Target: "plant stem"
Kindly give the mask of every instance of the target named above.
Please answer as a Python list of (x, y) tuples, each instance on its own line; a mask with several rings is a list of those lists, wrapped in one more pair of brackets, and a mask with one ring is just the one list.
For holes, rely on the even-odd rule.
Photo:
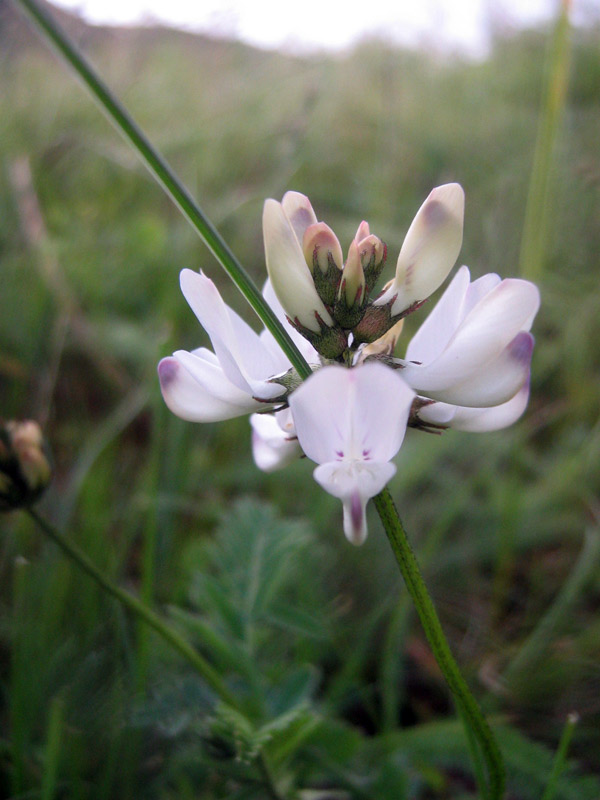
[(276, 785), (267, 756), (264, 751), (260, 751), (258, 758), (258, 766), (262, 776), (264, 785), (271, 800), (285, 800), (284, 796), (279, 791)]
[(596, 528), (589, 528), (585, 533), (583, 546), (576, 562), (570, 574), (563, 584), (552, 604), (543, 616), (532, 633), (528, 637), (504, 672), (503, 681), (511, 689), (516, 689), (524, 675), (531, 675), (539, 666), (555, 636), (570, 619), (575, 605), (582, 596), (586, 588), (595, 577), (600, 559), (600, 531)]
[(541, 800), (552, 800), (558, 787), (557, 784), (560, 777), (565, 768), (568, 751), (575, 728), (579, 720), (579, 715), (576, 713), (570, 713), (567, 717), (555, 756), (551, 773), (549, 780)]
[(156, 613), (133, 595), (112, 583), (75, 544), (68, 539), (36, 511), (31, 507), (26, 510), (39, 527), (61, 548), (63, 552), (106, 591), (152, 628), (188, 661), (221, 700), (234, 708), (238, 707), (237, 702), (216, 671), (177, 631), (172, 628)]
[(419, 566), (389, 491), (385, 489), (373, 499), (399, 566), (409, 593), (415, 605), (428, 640), (438, 664), (459, 707), (462, 717), (473, 733), (481, 749), (487, 770), (488, 780), (488, 797), (492, 800), (498, 800), (503, 796), (505, 784), (505, 770), (502, 756), (493, 734), (477, 702), (471, 693), (450, 650), (434, 606), (421, 574)]
[(570, 53), (570, 25), (569, 14), (570, 0), (562, 0), (555, 27), (549, 42), (545, 65), (543, 92), (527, 200), (519, 260), (521, 274), (532, 280), (539, 280), (542, 276), (549, 226), (553, 157), (565, 106), (568, 84)]
[(309, 377), (312, 371), (287, 332), (224, 240), (167, 162), (156, 150), (128, 112), (99, 77), (84, 57), (73, 45), (48, 13), (38, 5), (37, 0), (15, 0), (45, 37), (73, 69), (109, 120), (131, 145), (152, 175), (174, 202), (230, 277), (276, 340), (298, 373), (303, 378)]

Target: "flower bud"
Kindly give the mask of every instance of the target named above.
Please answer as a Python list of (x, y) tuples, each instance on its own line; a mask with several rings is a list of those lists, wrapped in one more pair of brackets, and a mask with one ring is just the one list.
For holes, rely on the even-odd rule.
[(428, 298), (444, 281), (457, 258), (462, 242), (464, 207), (464, 192), (459, 184), (453, 183), (438, 187), (433, 190), (420, 208), (407, 233), (398, 259), (395, 277), (391, 284), (374, 303), (378, 306), (383, 306), (391, 302), (390, 313), (395, 318)]
[(324, 221), (311, 225), (305, 230), (302, 243), (304, 255), (308, 266), (312, 274), (314, 283), (321, 300), (327, 305), (333, 305), (340, 281), (343, 264), (343, 255), (339, 241), (330, 227)]
[(392, 355), (404, 324), (404, 320), (402, 319), (395, 324), (382, 336), (371, 343), (366, 345), (361, 349), (357, 363), (360, 364), (370, 358), (374, 358)]
[[(360, 256), (361, 262), (364, 272), (366, 288), (364, 293), (368, 296), (376, 282), (385, 264), (387, 253), (387, 249), (385, 243), (375, 235), (370, 234), (360, 240), (355, 238)], [(365, 222), (360, 225), (367, 225)], [(361, 226), (358, 231), (361, 232)]]
[(365, 304), (365, 277), (357, 242), (353, 240), (349, 249), (348, 258), (343, 270), (334, 308), (334, 317), (343, 329), (351, 329), (357, 324), (363, 316)]
[(366, 238), (370, 235), (370, 229), (368, 221), (363, 220), (360, 224), (355, 235), (354, 240), (357, 242), (359, 242)]
[(51, 469), (44, 448), (42, 433), (38, 424), (33, 421), (10, 421), (0, 424), (0, 511), (5, 511), (29, 505), (37, 499), (48, 485), (51, 477)]
[(307, 227), (316, 223), (317, 219), (311, 203), (308, 197), (298, 192), (292, 191), (287, 191), (282, 199), (281, 205), (285, 214), (289, 221), (299, 243), (302, 244), (304, 233)]
[(296, 229), (288, 217), (282, 204), (269, 198), (265, 203), (263, 215), (263, 228), (265, 252), (267, 268), (274, 291), (286, 314), (290, 320), (298, 329), (303, 328), (315, 334), (320, 334), (322, 322), (325, 326), (333, 326), (334, 322), (316, 290), (311, 273), (307, 266), (297, 235), (302, 229), (302, 237), (307, 226), (302, 228), (301, 223), (308, 215), (307, 209), (297, 203), (291, 213), (296, 222)]
[(305, 230), (303, 238), (303, 251), (310, 270), (313, 274), (318, 266), (323, 274), (326, 273), (331, 263), (341, 272), (343, 265), (343, 256), (340, 243), (332, 229), (325, 222), (318, 222), (311, 225)]
[(361, 320), (352, 330), (355, 344), (368, 343), (374, 342), (384, 335), (392, 326), (394, 323), (391, 317), (390, 308), (391, 303), (384, 306), (369, 304), (366, 309)]

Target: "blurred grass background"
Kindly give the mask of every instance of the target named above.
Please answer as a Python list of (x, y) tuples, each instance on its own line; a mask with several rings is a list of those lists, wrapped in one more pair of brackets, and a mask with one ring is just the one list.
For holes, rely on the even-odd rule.
[[(444, 686), (410, 607), (375, 514), (366, 546), (354, 550), (342, 537), (340, 503), (317, 488), (306, 460), (266, 477), (252, 464), (247, 419), (205, 426), (182, 423), (164, 408), (155, 376), (156, 361), (179, 347), (190, 349), (208, 341), (177, 288), (180, 268), (206, 269), (230, 304), (251, 320), (251, 312), (184, 221), (64, 68), (4, 0), (0, 0), (0, 411), (3, 418), (34, 417), (43, 423), (54, 454), (55, 480), (41, 507), (107, 574), (162, 609), (198, 643), (209, 629), (220, 641), (219, 668), (245, 696), (258, 726), (295, 710), (273, 760), (319, 798), (474, 797), (465, 746)], [(524, 418), (510, 430), (488, 435), (408, 433), (391, 486), (456, 654), (475, 692), (496, 723), (508, 763), (510, 798), (540, 798), (566, 715), (580, 713), (567, 769), (554, 796), (597, 799), (600, 789), (600, 589), (599, 554), (600, 364), (600, 52), (597, 28), (573, 31), (566, 103), (552, 155), (546, 239), (539, 266), (542, 307), (536, 323), (531, 402)], [(197, 197), (258, 284), (265, 279), (260, 222), (263, 199), (293, 189), (306, 193), (346, 247), (363, 216), (388, 244), (390, 274), (409, 222), (432, 186), (459, 180), (467, 195), (462, 261), (478, 274), (517, 275), (550, 31), (529, 31), (496, 40), (490, 58), (477, 64), (366, 41), (344, 55), (297, 58), (165, 29), (95, 29), (61, 13), (61, 20)], [(34, 531), (29, 520), (17, 513), (2, 518), (0, 796), (15, 798), (261, 798), (237, 723), (216, 717), (211, 697), (154, 635), (142, 630)], [(404, 342), (425, 316), (408, 320)]]

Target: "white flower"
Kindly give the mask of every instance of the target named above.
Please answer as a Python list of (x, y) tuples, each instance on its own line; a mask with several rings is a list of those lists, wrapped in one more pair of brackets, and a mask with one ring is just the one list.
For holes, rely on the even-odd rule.
[[(170, 357), (162, 359), (158, 366), (159, 379), (164, 400), (172, 412), (188, 421), (209, 422), (228, 419), (258, 410), (276, 406), (279, 400), (286, 392), (285, 388), (269, 380), (287, 371), (291, 365), (269, 332), (265, 331), (259, 335), (230, 308), (223, 301), (214, 283), (203, 274), (184, 269), (180, 276), (181, 289), (192, 309), (210, 337), (215, 353), (203, 347), (191, 352), (179, 350)], [(304, 343), (303, 354), (315, 360), (316, 355), (309, 344), (294, 332), (295, 336)], [(266, 287), (267, 295), (272, 291)]]
[(468, 267), (462, 266), (437, 304), (409, 344), (404, 359), (398, 362), (402, 365), (402, 377), (419, 395), (439, 402), (423, 407), (417, 416), (423, 421), (464, 430), (492, 430), (512, 424), (522, 413), (527, 403), (533, 338), (528, 332), (539, 307), (539, 291), (535, 285), (527, 281), (516, 279), (501, 280), (496, 274), (488, 274), (471, 283)]
[(264, 204), (263, 217), (263, 229), (265, 253), (267, 269), (274, 291), (290, 320), (296, 322), (304, 328), (316, 334), (320, 334), (322, 329), (319, 319), (324, 325), (334, 327), (334, 322), (318, 294), (302, 248), (304, 233), (308, 227), (317, 223), (316, 216), (307, 197), (296, 192), (286, 192), (281, 203), (273, 199), (267, 199)]
[(283, 468), (301, 456), (302, 452), (296, 436), (293, 420), (289, 409), (285, 409), (275, 414), (253, 414), (250, 418), (252, 429), (252, 452), (255, 463), (262, 471), (271, 472)]
[(374, 306), (383, 306), (391, 302), (391, 317), (395, 316), (428, 298), (443, 282), (456, 262), (462, 244), (464, 209), (464, 191), (458, 183), (451, 183), (434, 188), (417, 213), (405, 237), (398, 259), (395, 277), (375, 301)]
[(327, 491), (342, 500), (345, 535), (357, 545), (367, 537), (366, 503), (386, 485), (397, 469), (391, 461), (401, 447), (407, 424), (425, 429), (448, 427), (468, 431), (497, 430), (513, 423), (527, 407), (533, 339), (529, 332), (540, 302), (538, 290), (531, 282), (489, 274), (471, 283), (469, 270), (462, 266), (408, 346), (404, 360), (392, 356), (407, 313), (416, 309), (445, 280), (457, 257), (462, 241), (464, 194), (458, 183), (434, 188), (412, 222), (399, 255), (395, 277), (372, 304), (368, 297), (385, 262), (386, 246), (361, 222), (344, 265), (338, 238), (325, 223), (318, 223), (308, 197), (289, 191), (281, 202), (266, 200), (262, 222), (269, 279), (262, 294), (314, 372), (298, 389), (298, 378), (270, 331), (257, 334), (224, 303), (214, 284), (205, 275), (183, 270), (180, 288), (210, 337), (215, 352), (202, 348), (189, 352), (181, 350), (160, 362), (158, 370), (164, 399), (172, 412), (189, 421), (217, 421), (256, 411), (251, 418), (253, 456), (259, 468), (270, 473), (304, 453), (317, 464), (313, 477)]
[(328, 366), (313, 374), (289, 398), (297, 437), (304, 453), (319, 465), (313, 473), (318, 483), (330, 493), (343, 501), (344, 531), (348, 539), (355, 544), (361, 544), (367, 536), (365, 509), (367, 501), (381, 491), (396, 471), (395, 465), (389, 462), (401, 447), (414, 394), (397, 371), (378, 363), (370, 363), (350, 369), (339, 366)]

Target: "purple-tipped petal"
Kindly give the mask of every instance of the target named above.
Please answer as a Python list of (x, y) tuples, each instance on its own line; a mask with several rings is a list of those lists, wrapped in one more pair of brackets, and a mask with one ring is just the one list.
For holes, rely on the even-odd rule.
[(333, 326), (333, 320), (317, 293), (311, 273), (308, 267), (299, 241), (281, 203), (271, 199), (265, 201), (263, 212), (263, 229), (266, 265), (275, 294), (288, 316), (293, 320), (297, 319), (301, 325), (316, 333), (321, 332), (316, 315), (320, 317), (326, 325)]
[(440, 390), (431, 390), (426, 393), (433, 399), (456, 405), (475, 407), (493, 407), (505, 402), (515, 395), (528, 379), (534, 343), (534, 338), (528, 333), (522, 330), (509, 344), (498, 357), (482, 367), (473, 371), (467, 379)]
[[(498, 284), (476, 304), (459, 325), (438, 357), (420, 364), (407, 363), (403, 372), (404, 379), (419, 392), (429, 395), (447, 390), (470, 379), (479, 370), (489, 365), (498, 358), (520, 331), (527, 331), (539, 306), (539, 292), (536, 286), (530, 282), (517, 279), (507, 279)], [(410, 354), (414, 358), (414, 347)]]
[(375, 301), (375, 305), (384, 305), (393, 300), (392, 315), (399, 314), (415, 303), (425, 300), (441, 285), (456, 262), (462, 244), (464, 209), (464, 191), (458, 183), (452, 183), (434, 188), (417, 213), (407, 233), (398, 258), (395, 278), (383, 294)]
[(174, 357), (168, 357), (161, 360), (158, 366), (158, 372), (162, 395), (168, 408), (175, 414), (185, 420), (193, 422), (211, 422), (224, 420), (243, 415), (252, 409), (245, 408), (235, 403), (214, 395), (195, 380), (186, 368)]

